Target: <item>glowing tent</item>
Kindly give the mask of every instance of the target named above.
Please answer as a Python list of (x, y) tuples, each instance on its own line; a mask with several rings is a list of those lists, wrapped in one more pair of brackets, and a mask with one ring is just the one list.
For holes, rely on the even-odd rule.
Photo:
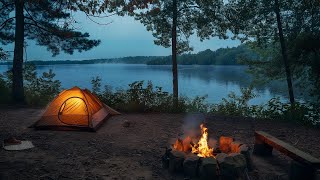
[(94, 95), (89, 91), (87, 89), (83, 90), (77, 87), (72, 88), (67, 90), (62, 91), (50, 104), (45, 111), (40, 120), (36, 122), (33, 126), (37, 129), (74, 129), (93, 130), (97, 130), (106, 119), (113, 115), (121, 114), (103, 103)]

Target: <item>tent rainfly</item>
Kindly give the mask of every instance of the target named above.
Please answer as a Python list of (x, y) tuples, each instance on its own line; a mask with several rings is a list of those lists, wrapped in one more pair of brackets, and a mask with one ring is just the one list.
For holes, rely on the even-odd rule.
[(62, 91), (49, 105), (40, 119), (32, 126), (36, 129), (49, 129), (66, 130), (70, 129), (81, 130), (87, 130), (96, 131), (102, 124), (106, 119), (114, 115), (118, 115), (121, 114), (103, 103), (93, 94), (89, 90), (85, 89), (83, 90), (78, 87), (74, 87), (67, 90)]

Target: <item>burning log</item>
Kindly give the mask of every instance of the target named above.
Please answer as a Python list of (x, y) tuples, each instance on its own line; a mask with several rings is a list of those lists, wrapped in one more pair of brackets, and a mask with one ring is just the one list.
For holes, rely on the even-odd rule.
[(183, 148), (184, 152), (188, 153), (191, 152), (193, 143), (191, 138), (189, 136), (183, 140), (182, 145), (183, 143)]
[(231, 150), (231, 143), (235, 140), (231, 137), (229, 137), (221, 136), (219, 142), (220, 146), (220, 150), (224, 153), (229, 153)]
[(183, 141), (179, 138), (178, 138), (173, 146), (174, 149), (178, 151), (184, 151)]
[(240, 146), (243, 144), (237, 141), (233, 141), (230, 145), (231, 153), (240, 153)]

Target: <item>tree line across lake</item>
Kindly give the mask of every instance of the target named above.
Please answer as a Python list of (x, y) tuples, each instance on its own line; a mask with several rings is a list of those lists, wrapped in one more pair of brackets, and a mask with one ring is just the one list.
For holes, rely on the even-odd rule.
[[(237, 47), (228, 48), (230, 47), (225, 48), (221, 48), (215, 51), (209, 49), (195, 53), (181, 54), (183, 55), (178, 56), (178, 64), (185, 65), (240, 65), (240, 60), (244, 58), (247, 59), (251, 59), (256, 58), (257, 54), (251, 50), (245, 45), (241, 45)], [(129, 57), (116, 58), (108, 59), (102, 59), (80, 60), (33, 60), (25, 62), (26, 63), (38, 65), (44, 65), (67, 64), (86, 64), (109, 63), (137, 64), (158, 65), (171, 65), (172, 61), (171, 60), (171, 56), (131, 56)], [(12, 64), (12, 62), (9, 61), (1, 63), (8, 65)]]

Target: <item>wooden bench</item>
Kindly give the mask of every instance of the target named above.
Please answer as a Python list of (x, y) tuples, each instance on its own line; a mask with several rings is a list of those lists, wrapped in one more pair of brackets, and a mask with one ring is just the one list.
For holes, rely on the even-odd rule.
[[(286, 155), (294, 160), (291, 164), (291, 169), (290, 167), (291, 172), (289, 173), (290, 179), (298, 179), (302, 177), (306, 178), (306, 173), (310, 174), (310, 178), (311, 176), (314, 180), (316, 175), (315, 176), (316, 170), (320, 168), (320, 160), (304, 152), (285, 142), (280, 140), (273, 136), (265, 132), (261, 131), (256, 131), (255, 134), (255, 143), (253, 153), (257, 155), (265, 156), (269, 156), (273, 154), (272, 153), (273, 148)], [(296, 176), (297, 177), (292, 177), (292, 176)]]

